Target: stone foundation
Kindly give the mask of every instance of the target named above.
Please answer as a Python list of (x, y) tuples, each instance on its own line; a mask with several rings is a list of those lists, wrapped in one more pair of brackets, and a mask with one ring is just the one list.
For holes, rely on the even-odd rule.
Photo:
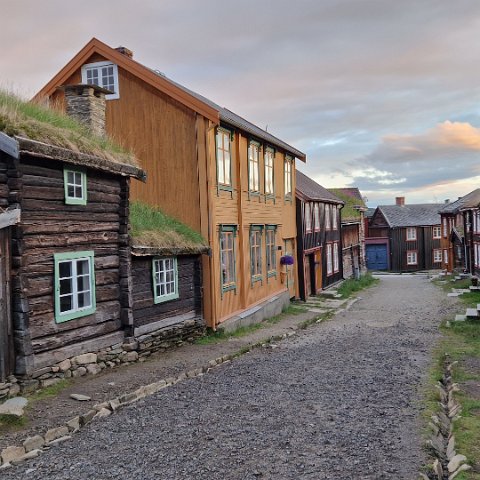
[(118, 343), (95, 352), (88, 352), (67, 358), (53, 365), (40, 368), (27, 377), (13, 376), (8, 377), (8, 382), (0, 383), (0, 399), (33, 392), (53, 385), (64, 379), (73, 378), (88, 375), (94, 375), (106, 369), (129, 364), (138, 361), (143, 361), (153, 353), (164, 351), (171, 348), (180, 346), (185, 342), (191, 342), (205, 334), (205, 325), (203, 319), (198, 317), (188, 319), (177, 325), (157, 329), (146, 334), (125, 339), (122, 343)]

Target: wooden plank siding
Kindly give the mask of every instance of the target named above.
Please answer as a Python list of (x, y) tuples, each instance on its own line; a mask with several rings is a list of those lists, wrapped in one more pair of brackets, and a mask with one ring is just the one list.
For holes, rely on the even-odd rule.
[[(79, 341), (108, 334), (121, 329), (122, 291), (121, 283), (120, 255), (127, 242), (125, 221), (123, 217), (128, 209), (122, 202), (128, 193), (128, 179), (87, 169), (87, 205), (65, 205), (63, 163), (26, 156), (17, 167), (21, 183), (20, 195), (22, 211), (22, 220), (20, 225), (14, 229), (14, 255), (18, 255), (17, 262), (19, 267), (16, 273), (17, 286), (14, 296), (14, 303), (23, 305), (22, 311), (16, 313), (18, 321), (28, 313), (28, 322), (23, 329), (28, 331), (34, 354), (61, 348)], [(94, 250), (96, 310), (93, 314), (60, 323), (55, 322), (54, 279), (54, 253), (83, 251)]]

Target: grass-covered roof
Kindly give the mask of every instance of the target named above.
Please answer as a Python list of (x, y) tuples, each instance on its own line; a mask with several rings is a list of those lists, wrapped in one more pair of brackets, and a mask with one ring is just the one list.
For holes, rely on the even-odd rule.
[(0, 131), (11, 137), (24, 138), (52, 146), (70, 150), (79, 154), (90, 155), (116, 163), (136, 166), (136, 161), (134, 156), (108, 139), (93, 135), (89, 129), (67, 115), (48, 107), (23, 100), (13, 94), (0, 89)]
[(131, 240), (134, 254), (139, 255), (173, 254), (206, 253), (209, 248), (207, 243), (200, 234), (181, 222), (170, 216), (163, 213), (159, 208), (150, 206), (139, 202), (132, 202), (130, 206)]
[(359, 188), (330, 188), (328, 190), (343, 201), (346, 202), (341, 212), (342, 221), (347, 221), (353, 222), (360, 221), (361, 217), (359, 207), (366, 208), (365, 204), (358, 189)]

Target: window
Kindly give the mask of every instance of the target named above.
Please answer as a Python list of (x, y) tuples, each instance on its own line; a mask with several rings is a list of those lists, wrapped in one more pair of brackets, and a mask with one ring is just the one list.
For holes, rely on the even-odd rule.
[[(480, 245), (479, 243), (475, 243), (477, 244), (474, 244), (475, 248), (475, 255), (476, 259), (475, 262), (475, 266), (480, 266)], [(458, 255), (461, 256), (461, 255), (462, 254)]]
[(292, 172), (293, 158), (289, 156), (285, 156), (284, 169), (284, 192), (285, 196), (287, 199), (291, 199), (292, 195)]
[(231, 137), (231, 132), (218, 128), (216, 136), (217, 172), (217, 179), (220, 187), (227, 187), (227, 189), (231, 189), (232, 184), (231, 177), (231, 145), (230, 141)]
[(274, 196), (274, 159), (275, 153), (273, 149), (268, 146), (265, 151), (264, 159), (265, 169), (265, 194), (268, 196)]
[(253, 281), (261, 280), (262, 276), (262, 234), (263, 226), (252, 226), (250, 232), (250, 249), (251, 271), (252, 282)]
[(154, 302), (159, 303), (178, 298), (179, 297), (178, 288), (178, 277), (177, 260), (174, 256), (169, 258), (155, 258), (152, 260), (153, 268), (152, 267), (153, 279)]
[(447, 238), (447, 218), (445, 217), (443, 217), (442, 226), (443, 224), (443, 237), (446, 238)]
[(320, 220), (319, 205), (320, 204), (316, 203), (314, 205), (314, 227), (315, 231), (320, 231)]
[(441, 227), (439, 226), (434, 226), (433, 229), (433, 239), (437, 239), (441, 238)]
[(96, 307), (95, 292), (94, 261), (93, 263), (94, 251), (84, 251), (82, 252), (74, 252), (54, 254), (55, 298), (55, 322), (59, 323), (90, 314), (94, 312)]
[(442, 261), (442, 253), (441, 249), (434, 249), (433, 252), (433, 262), (436, 263), (441, 263)]
[(407, 251), (407, 265), (417, 265), (417, 251)]
[(325, 228), (326, 230), (330, 230), (331, 228), (331, 217), (330, 204), (325, 204)]
[(476, 233), (480, 233), (480, 211), (475, 211), (474, 214), (474, 232)]
[(413, 241), (417, 239), (417, 232), (415, 227), (410, 227), (406, 229), (406, 240), (409, 241)]
[(118, 69), (116, 64), (106, 61), (102, 62), (99, 62), (83, 65), (81, 69), (82, 83), (92, 85), (96, 85), (111, 91), (115, 93), (105, 95), (106, 100), (119, 99)]
[(235, 233), (236, 227), (232, 226), (222, 226), (220, 230), (220, 254), (221, 270), (222, 292), (236, 288), (235, 269)]
[(332, 245), (333, 244), (329, 243), (327, 245), (327, 275), (332, 275), (333, 271), (332, 254)]
[(277, 266), (276, 255), (276, 226), (271, 225), (267, 225), (266, 230), (266, 261), (267, 277), (276, 275)]
[(332, 228), (333, 230), (337, 230), (338, 228), (337, 211), (337, 207), (334, 205), (331, 206), (332, 216)]
[(445, 264), (448, 264), (448, 251), (449, 250), (445, 249), (443, 251), (444, 260), (443, 258)]
[(248, 149), (249, 167), (249, 192), (260, 193), (259, 167), (259, 144), (255, 142), (250, 142)]
[(86, 205), (87, 201), (87, 182), (86, 173), (82, 171), (76, 170), (64, 169), (64, 181), (65, 203), (69, 204)]
[(304, 205), (304, 209), (305, 225), (306, 232), (311, 232), (312, 230), (312, 216), (311, 207), (310, 203), (306, 202)]
[(334, 272), (338, 272), (339, 270), (339, 255), (338, 242), (335, 242), (333, 245), (333, 268)]

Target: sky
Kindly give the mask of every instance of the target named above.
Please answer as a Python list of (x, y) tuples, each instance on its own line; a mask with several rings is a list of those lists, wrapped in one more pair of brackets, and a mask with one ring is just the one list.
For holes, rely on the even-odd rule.
[(133, 51), (135, 59), (238, 114), (306, 153), (307, 164), (297, 161), (298, 168), (326, 187), (357, 186), (368, 200), (368, 205), (393, 204), (395, 196), (404, 196), (407, 203), (441, 203), (446, 199), (454, 200), (480, 186), (480, 40), (480, 0), (136, 0), (95, 1), (84, 0), (80, 3), (55, 0), (0, 0), (2, 23), (0, 31), (0, 85), (29, 98), (48, 82), (93, 36), (113, 47), (123, 45)]

